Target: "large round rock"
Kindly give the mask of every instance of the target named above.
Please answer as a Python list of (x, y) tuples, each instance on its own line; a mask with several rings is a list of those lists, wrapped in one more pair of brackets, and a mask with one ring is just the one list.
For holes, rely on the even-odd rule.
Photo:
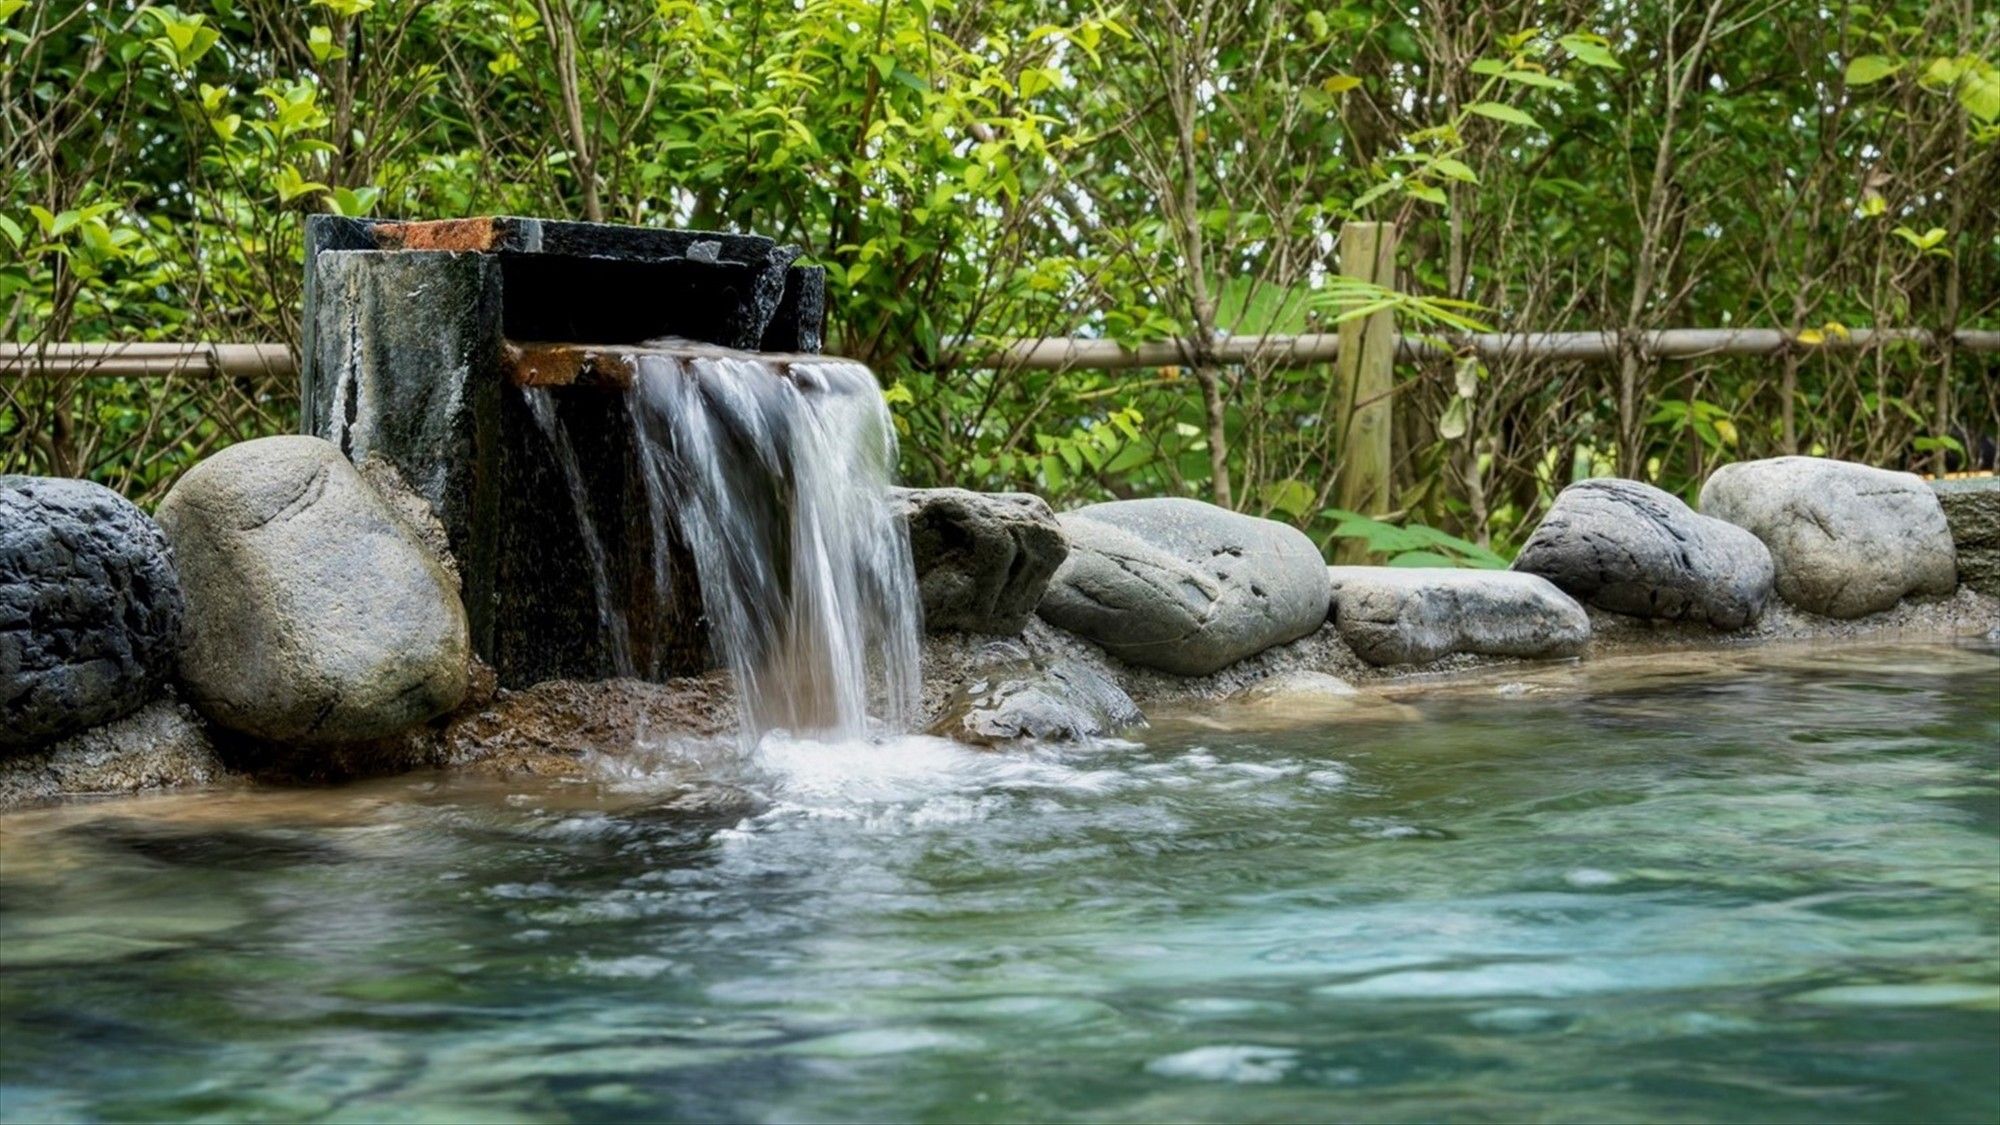
[(1670, 620), (1693, 619), (1720, 629), (1738, 629), (1760, 619), (1773, 587), (1774, 573), (1770, 552), (1756, 536), (1736, 525), (1696, 513), (1674, 495), (1640, 482), (1616, 478), (1582, 481), (1565, 488), (1517, 556), (1513, 569), (1543, 576), (1580, 601), (1621, 614)]
[(162, 502), (157, 516), (177, 554), (188, 608), (181, 677), (198, 709), (219, 725), (267, 740), (311, 743), (357, 742), (385, 737), (455, 708), (467, 691), (470, 649), (466, 615), (454, 584), (414, 531), (397, 518), (332, 444), (310, 437), (275, 437), (234, 445), (189, 471)]
[(1581, 605), (1549, 581), (1531, 573), (1477, 569), (1371, 566), (1339, 566), (1330, 568), (1334, 622), (1342, 636), (1362, 659), (1374, 665), (1427, 663), (1451, 654), (1523, 657), (1567, 657), (1582, 654), (1591, 636), (1589, 617)]
[(1312, 633), (1325, 622), (1330, 594), (1324, 561), (1311, 540), (1290, 525), (1243, 515), (1194, 500), (1165, 498), (1095, 504), (1059, 517), (1071, 551), (1053, 578), (1037, 612), (1049, 623), (1088, 639), (1129, 663), (1183, 675), (1205, 675), (1271, 647)]
[(172, 673), (183, 605), (171, 555), (159, 528), (142, 511), (105, 487), (79, 480), (0, 475), (0, 748), (32, 747), (123, 716), (142, 706)]
[(1786, 602), (1812, 613), (1850, 619), (1891, 608), (1906, 594), (1948, 596), (1956, 587), (1956, 566), (1952, 536), (1936, 495), (1915, 475), (1822, 458), (1794, 456), (1726, 465), (1709, 477), (1699, 498), (1702, 512), (1748, 529), (1768, 546), (1775, 564), (1775, 589)]
[(892, 490), (891, 504), (907, 521), (926, 630), (1012, 635), (1020, 632), (1041, 600), (1050, 579), (1067, 554), (1065, 535), (1045, 499), (1021, 493), (991, 494), (953, 488)]

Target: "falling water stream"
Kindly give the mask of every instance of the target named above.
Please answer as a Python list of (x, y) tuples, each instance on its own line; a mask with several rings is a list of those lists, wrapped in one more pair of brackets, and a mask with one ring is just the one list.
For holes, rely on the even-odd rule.
[[(769, 357), (662, 340), (635, 358), (628, 404), (654, 545), (654, 587), (663, 604), (671, 589), (669, 539), (676, 536), (692, 556), (714, 656), (737, 684), (746, 741), (772, 730), (836, 739), (866, 738), (873, 724), (900, 731), (913, 716), (917, 698), (919, 613), (907, 534), (886, 500), (897, 452), (893, 425), (875, 376), (859, 362), (816, 356)], [(565, 474), (592, 561), (599, 612), (623, 674), (631, 674), (626, 618), (612, 596), (604, 547), (590, 519), (580, 466), (544, 389), (523, 391)]]

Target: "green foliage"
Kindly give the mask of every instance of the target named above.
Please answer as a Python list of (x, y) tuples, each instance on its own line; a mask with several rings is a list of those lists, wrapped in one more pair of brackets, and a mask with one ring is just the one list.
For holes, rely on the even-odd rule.
[[(2000, 430), (2000, 372), (1978, 355), (1855, 343), (1844, 325), (1994, 328), (2000, 296), (2000, 13), (1906, 0), (1798, 11), (1745, 4), (1613, 6), (1504, 0), (1466, 21), (1380, 0), (730, 0), (183, 0), (177, 5), (0, 0), (0, 335), (9, 340), (297, 341), (302, 217), (311, 212), (432, 218), (507, 212), (760, 231), (800, 245), (831, 279), (834, 348), (872, 363), (890, 391), (910, 481), (1043, 491), (1059, 504), (1148, 495), (1205, 495), (1391, 556), (1492, 562), (1573, 478), (1615, 470), (1688, 494), (1717, 461), (1794, 450), (1934, 469), (1968, 448), (1957, 434)], [(0, 470), (78, 472), (152, 491), (217, 442), (294, 425), (284, 387), (185, 379), (0, 384)], [(1393, 400), (1393, 512), (1366, 513), (1394, 536), (1331, 509), (1352, 410), (1328, 365), (1214, 359), (1228, 338), (1328, 332), (1376, 313), (1444, 344), (1435, 357), (1400, 364)], [(1589, 364), (1454, 355), (1462, 333), (1777, 326), (1795, 343), (1783, 357)], [(1036, 372), (973, 362), (1002, 340), (1065, 335), (1184, 343), (1182, 362), (1148, 370)], [(1394, 221), (1401, 230), (1399, 283), (1384, 289), (1338, 275), (1338, 232), (1350, 220)]]
[(1501, 569), (1508, 567), (1508, 560), (1489, 549), (1439, 530), (1419, 524), (1398, 525), (1340, 509), (1330, 509), (1324, 514), (1338, 521), (1332, 533), (1334, 538), (1359, 540), (1372, 555), (1383, 556), (1387, 565), (1413, 567), (1437, 566)]

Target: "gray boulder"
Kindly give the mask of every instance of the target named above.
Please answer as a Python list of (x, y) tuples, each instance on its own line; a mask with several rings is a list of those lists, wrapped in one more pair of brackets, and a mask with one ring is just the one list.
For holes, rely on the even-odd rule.
[(171, 676), (182, 621), (182, 598), (167, 540), (148, 515), (107, 488), (81, 480), (0, 475), (0, 749), (30, 748), (123, 716), (144, 705)]
[(1206, 675), (1271, 647), (1307, 635), (1323, 625), (1329, 597), (1324, 560), (1311, 540), (1290, 525), (1240, 514), (1194, 500), (1161, 498), (1096, 504), (1058, 517), (1070, 543), (1070, 554), (1052, 580), (1037, 612), (1050, 624), (1088, 639), (1128, 663), (1188, 676)]
[(1645, 618), (1698, 620), (1719, 629), (1739, 629), (1760, 619), (1774, 584), (1774, 568), (1769, 550), (1751, 533), (1733, 524), (1698, 514), (1672, 494), (1635, 480), (1603, 479), (1578, 482), (1564, 489), (1515, 559), (1513, 569), (1542, 576), (1582, 602), (1610, 611)]
[(1041, 497), (1019, 493), (989, 494), (953, 488), (892, 490), (891, 503), (907, 522), (927, 630), (1011, 635), (1020, 632), (1042, 598), (1050, 579), (1069, 552), (1067, 542), (1052, 510)]
[(1334, 619), (1339, 632), (1361, 658), (1375, 665), (1424, 663), (1455, 653), (1523, 657), (1564, 657), (1580, 654), (1590, 639), (1590, 623), (1584, 607), (1543, 577), (1522, 572), (1472, 569), (1339, 566), (1329, 568)]
[(1039, 661), (1011, 642), (982, 655), (988, 664), (956, 692), (930, 730), (933, 734), (978, 745), (996, 745), (1017, 741), (1072, 742), (1109, 735), (1144, 722), (1144, 715), (1122, 688), (1081, 661), (1063, 656)]
[(386, 737), (455, 708), (467, 691), (471, 655), (465, 611), (450, 575), (332, 445), (314, 437), (263, 438), (227, 448), (187, 473), (162, 502), (157, 516), (177, 554), (188, 609), (180, 675), (194, 704), (222, 727), (267, 740), (315, 744), (357, 742)]
[(1935, 493), (1916, 475), (1821, 458), (1792, 456), (1726, 465), (1710, 476), (1699, 499), (1702, 512), (1746, 528), (1766, 544), (1774, 558), (1776, 591), (1786, 602), (1810, 612), (1838, 618), (1853, 618), (1891, 608), (1905, 595), (1950, 595), (1957, 584), (1952, 536)]
[(2000, 476), (1930, 482), (1941, 504), (1954, 543), (1959, 583), (1990, 596), (2000, 597)]

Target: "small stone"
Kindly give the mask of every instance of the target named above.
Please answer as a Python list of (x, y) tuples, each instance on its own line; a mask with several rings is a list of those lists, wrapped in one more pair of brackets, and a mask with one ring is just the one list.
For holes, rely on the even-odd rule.
[(1121, 687), (1080, 661), (1061, 657), (1044, 661), (1021, 659), (1001, 662), (983, 670), (973, 681), (961, 688), (932, 727), (932, 734), (978, 745), (996, 745), (1016, 741), (1072, 742), (1110, 735), (1145, 722), (1143, 714)]
[(1186, 676), (1204, 676), (1264, 650), (1311, 634), (1325, 622), (1328, 595), (1324, 560), (1311, 540), (1291, 525), (1244, 515), (1194, 500), (1163, 498), (1095, 504), (1058, 517), (1070, 543), (1070, 554), (1052, 580), (1037, 612), (1049, 623), (1098, 644), (1110, 654), (1129, 663)]
[(1589, 617), (1583, 607), (1545, 578), (1521, 572), (1473, 569), (1340, 566), (1330, 567), (1334, 620), (1341, 634), (1360, 657), (1374, 665), (1424, 663), (1455, 653), (1521, 657), (1566, 657), (1581, 654), (1590, 637)]
[(144, 705), (171, 676), (182, 622), (182, 597), (166, 538), (145, 513), (110, 490), (85, 480), (0, 475), (0, 749), (35, 747), (125, 715)]
[(1542, 576), (1582, 602), (1620, 614), (1669, 620), (1694, 619), (1720, 629), (1739, 629), (1760, 619), (1774, 583), (1774, 568), (1769, 550), (1752, 534), (1736, 525), (1698, 514), (1672, 494), (1635, 480), (1602, 479), (1578, 482), (1564, 489), (1515, 559), (1512, 569)]
[(77, 734), (36, 751), (0, 758), (0, 809), (72, 797), (117, 794), (210, 784), (227, 774), (198, 716), (185, 704), (169, 696), (152, 701), (131, 714)]
[(1701, 493), (1701, 512), (1746, 528), (1766, 544), (1775, 564), (1775, 589), (1786, 602), (1809, 612), (1837, 618), (1853, 618), (1892, 608), (1904, 595), (1951, 595), (1957, 581), (1952, 535), (1936, 494), (1916, 475), (1823, 458), (1793, 456), (1725, 465), (1710, 476)]
[(1958, 582), (1988, 596), (2000, 597), (2000, 477), (1988, 476), (1930, 482), (1941, 504), (1955, 546)]
[(1053, 512), (1041, 497), (1020, 493), (988, 494), (953, 488), (892, 490), (890, 503), (907, 520), (926, 630), (1009, 635), (1020, 633), (1042, 599), (1050, 579), (1068, 554), (1067, 540)]
[(334, 447), (318, 438), (295, 436), (254, 440), (227, 448), (189, 471), (160, 504), (159, 520), (178, 556), (188, 612), (180, 675), (194, 704), (217, 725), (269, 741), (314, 744), (360, 742), (388, 737), (453, 709), (466, 694), (471, 657), (465, 610), (449, 573)]

